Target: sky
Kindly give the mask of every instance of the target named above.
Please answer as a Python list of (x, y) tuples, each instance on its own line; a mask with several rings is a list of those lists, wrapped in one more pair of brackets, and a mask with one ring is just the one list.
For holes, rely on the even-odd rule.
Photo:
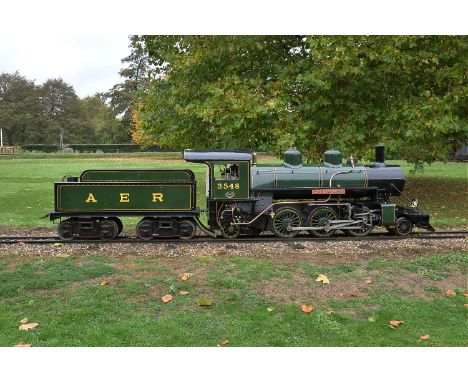
[(61, 78), (67, 83), (72, 85), (80, 98), (93, 95), (97, 92), (103, 92), (108, 90), (115, 84), (122, 81), (118, 73), (122, 67), (121, 59), (129, 55), (130, 52), (128, 34), (98, 35), (55, 35), (33, 34), (9, 36), (2, 33), (0, 37), (0, 72), (11, 73), (17, 71), (26, 78), (32, 80), (39, 84), (50, 78)]

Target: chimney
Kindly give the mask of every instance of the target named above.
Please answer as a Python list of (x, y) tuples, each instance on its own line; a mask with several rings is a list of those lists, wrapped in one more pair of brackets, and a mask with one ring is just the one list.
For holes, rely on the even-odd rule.
[(375, 146), (375, 162), (379, 164), (384, 165), (385, 159), (385, 147), (383, 144), (379, 144)]

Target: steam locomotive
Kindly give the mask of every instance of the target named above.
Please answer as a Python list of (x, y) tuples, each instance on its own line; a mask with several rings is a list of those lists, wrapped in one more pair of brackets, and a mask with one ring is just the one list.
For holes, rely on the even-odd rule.
[[(317, 165), (303, 164), (301, 152), (293, 148), (285, 151), (283, 164), (258, 164), (255, 152), (241, 150), (223, 151), (184, 151), (183, 158), (188, 162), (205, 164), (207, 169), (206, 182), (206, 211), (197, 207), (195, 174), (189, 169), (102, 169), (86, 170), (78, 177), (65, 177), (63, 181), (55, 183), (55, 210), (49, 214), (51, 220), (59, 219), (58, 234), (64, 240), (87, 238), (115, 239), (124, 228), (120, 217), (133, 216), (142, 217), (135, 230), (139, 239), (150, 240), (161, 237), (192, 239), (198, 229), (213, 237), (220, 235), (231, 240), (243, 235), (257, 236), (268, 230), (279, 237), (290, 238), (302, 233), (322, 238), (331, 236), (340, 231), (352, 236), (367, 236), (375, 226), (383, 226), (392, 234), (405, 236), (411, 234), (414, 226), (434, 231), (429, 222), (430, 217), (419, 209), (417, 200), (409, 201), (407, 206), (394, 203), (391, 197), (405, 197), (403, 193), (405, 181), (401, 167), (385, 165), (384, 145), (376, 145), (375, 150), (375, 163), (356, 166), (351, 156), (344, 165), (341, 152), (332, 149), (324, 152), (324, 163)], [(208, 227), (201, 222), (199, 215), (206, 212)]]

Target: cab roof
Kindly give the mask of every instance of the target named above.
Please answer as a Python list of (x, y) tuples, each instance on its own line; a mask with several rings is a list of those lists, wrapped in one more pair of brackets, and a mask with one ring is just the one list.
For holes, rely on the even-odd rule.
[(189, 162), (200, 162), (202, 163), (208, 161), (250, 161), (253, 159), (253, 155), (252, 151), (248, 150), (231, 150), (227, 151), (221, 150), (198, 151), (188, 150), (184, 150), (183, 159)]

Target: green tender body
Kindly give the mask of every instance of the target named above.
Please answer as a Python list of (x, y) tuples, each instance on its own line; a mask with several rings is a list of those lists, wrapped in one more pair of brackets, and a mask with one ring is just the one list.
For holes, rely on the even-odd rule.
[[(254, 165), (251, 170), (252, 176), (252, 189), (257, 190), (265, 189), (288, 188), (329, 187), (331, 177), (336, 173), (342, 171), (347, 171), (353, 168), (349, 166), (330, 166), (304, 165), (296, 167), (269, 165)], [(332, 180), (332, 187), (345, 187), (349, 188), (358, 187), (367, 187), (367, 172), (365, 167), (360, 166), (356, 166), (351, 173), (335, 175)]]
[(102, 182), (98, 183), (88, 182), (63, 182), (55, 184), (55, 209), (59, 212), (94, 212), (104, 211), (108, 212), (123, 211), (175, 211), (192, 210), (196, 208), (195, 193), (196, 182), (191, 182), (123, 183)]
[(184, 182), (194, 181), (194, 175), (192, 171), (187, 169), (182, 170), (178, 169), (91, 169), (83, 172), (80, 177), (80, 181), (157, 181), (186, 181)]

